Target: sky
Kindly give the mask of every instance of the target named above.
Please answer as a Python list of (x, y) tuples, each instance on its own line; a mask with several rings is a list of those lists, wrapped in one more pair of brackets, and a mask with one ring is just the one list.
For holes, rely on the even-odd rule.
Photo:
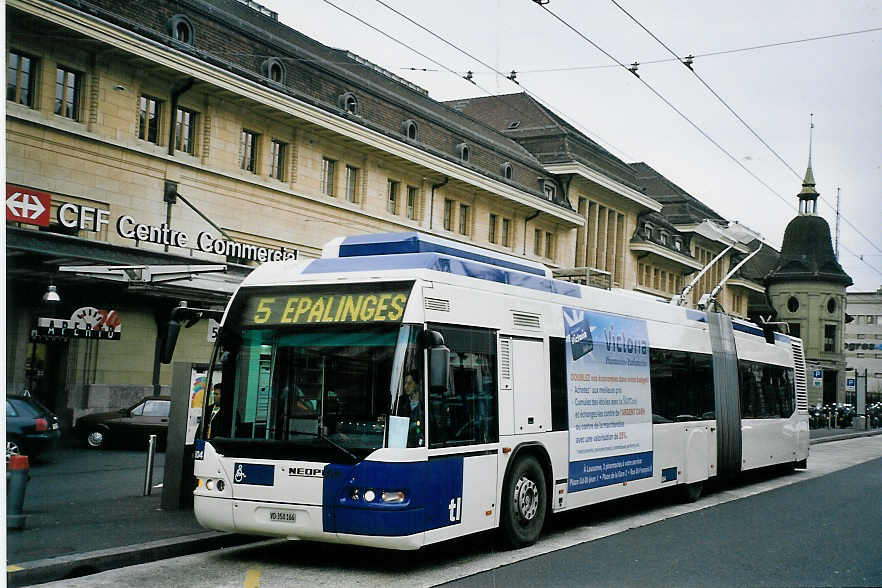
[[(874, 291), (882, 285), (882, 13), (879, 0), (740, 0), (736, 3), (701, 0), (550, 0), (544, 7), (528, 0), (263, 0), (263, 5), (279, 13), (279, 21), (331, 47), (346, 49), (426, 89), (436, 101), (528, 91), (625, 162), (644, 161), (730, 221), (738, 221), (759, 233), (768, 244), (779, 250), (787, 223), (794, 217), (809, 153), (810, 115), (813, 119), (812, 168), (821, 198), (818, 208), (835, 235), (835, 200), (840, 189), (840, 263), (855, 283), (848, 291)], [(675, 60), (665, 45), (679, 56), (694, 55), (693, 73)], [(842, 36), (741, 51), (733, 50), (832, 35)], [(760, 140), (703, 85), (701, 79), (764, 141)], [(492, 71), (517, 71), (518, 86)], [(638, 79), (612, 59), (627, 65), (638, 61)], [(367, 26), (339, 9), (355, 15), (388, 35)], [(432, 32), (425, 31), (390, 9), (394, 9)], [(474, 85), (460, 77), (472, 70)]]

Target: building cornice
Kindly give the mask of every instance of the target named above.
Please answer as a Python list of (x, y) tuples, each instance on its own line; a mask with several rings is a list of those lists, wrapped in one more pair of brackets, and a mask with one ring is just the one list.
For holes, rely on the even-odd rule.
[(705, 220), (698, 223), (684, 224), (674, 224), (675, 228), (682, 233), (694, 233), (710, 241), (719, 243), (727, 246), (732, 245), (733, 249), (741, 253), (748, 253), (753, 251), (742, 243), (731, 237), (724, 235), (721, 229), (719, 229), (709, 221)]
[(643, 208), (659, 213), (662, 209), (662, 204), (647, 196), (627, 186), (593, 170), (580, 162), (568, 162), (556, 164), (546, 164), (545, 169), (551, 173), (558, 174), (574, 174), (610, 190), (622, 196)]
[(765, 288), (761, 285), (749, 280), (743, 279), (731, 279), (727, 281), (727, 285), (732, 286), (738, 286), (756, 292), (764, 294), (766, 292)]
[(700, 262), (692, 258), (667, 248), (655, 243), (645, 242), (632, 242), (630, 246), (631, 252), (640, 251), (651, 253), (694, 270), (699, 270), (703, 267)]
[(535, 209), (574, 226), (582, 226), (586, 221), (576, 213), (473, 171), (369, 129), (352, 121), (335, 115), (190, 56), (134, 34), (130, 31), (59, 4), (40, 0), (9, 0), (6, 5), (107, 44), (141, 58), (293, 116), (364, 144), (402, 158), (440, 174), (466, 183), (476, 188), (497, 194), (515, 203)]

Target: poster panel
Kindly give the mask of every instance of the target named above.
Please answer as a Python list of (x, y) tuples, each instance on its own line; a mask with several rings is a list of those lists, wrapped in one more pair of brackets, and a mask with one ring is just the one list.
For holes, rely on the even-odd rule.
[(569, 492), (577, 491), (651, 477), (653, 468), (651, 394), (649, 360), (649, 343), (646, 321), (637, 319), (574, 308), (563, 307), (566, 342), (566, 354), (569, 415)]

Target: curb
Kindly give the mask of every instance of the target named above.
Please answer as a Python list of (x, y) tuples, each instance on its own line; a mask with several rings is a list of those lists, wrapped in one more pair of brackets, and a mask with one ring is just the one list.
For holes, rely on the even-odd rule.
[(187, 536), (153, 541), (116, 548), (74, 554), (8, 565), (6, 577), (8, 587), (24, 586), (79, 577), (127, 566), (151, 562), (159, 560), (265, 540), (261, 537), (215, 532), (204, 532)]
[(873, 436), (882, 434), (882, 429), (873, 429), (871, 430), (833, 435), (812, 439), (810, 439), (810, 445), (856, 438)]

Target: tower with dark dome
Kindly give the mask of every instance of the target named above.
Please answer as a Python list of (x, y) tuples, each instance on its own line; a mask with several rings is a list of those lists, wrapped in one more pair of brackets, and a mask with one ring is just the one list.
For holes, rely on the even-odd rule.
[(810, 146), (809, 161), (799, 198), (799, 214), (787, 224), (778, 265), (766, 276), (767, 292), (778, 319), (789, 324), (791, 335), (802, 337), (808, 373), (808, 398), (810, 404), (844, 401), (844, 373), (846, 365), (843, 344), (846, 298), (845, 289), (854, 282), (837, 261), (832, 245), (829, 225), (817, 212), (818, 195), (812, 170)]

